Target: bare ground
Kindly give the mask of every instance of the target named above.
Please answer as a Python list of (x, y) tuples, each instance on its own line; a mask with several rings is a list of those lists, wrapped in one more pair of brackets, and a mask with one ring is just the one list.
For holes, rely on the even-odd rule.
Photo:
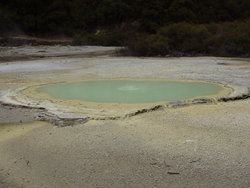
[(28, 124), (3, 124), (0, 129), (1, 138), (4, 133), (5, 138), (0, 143), (1, 158), (0, 163), (0, 174), (5, 182), (25, 187), (244, 187), (250, 187), (250, 143), (249, 136), (250, 100), (242, 102), (235, 102), (222, 105), (204, 105), (188, 107), (166, 111), (162, 110), (137, 116), (123, 120), (107, 121), (90, 121), (84, 124), (72, 127), (60, 128), (54, 127), (46, 123), (36, 122)]
[[(62, 128), (54, 126), (46, 122), (33, 121), (40, 112), (31, 108), (16, 108), (0, 105), (0, 187), (26, 187), (30, 188), (37, 187), (119, 187), (193, 187), (234, 187), (246, 188), (250, 187), (250, 128), (250, 99), (190, 106), (179, 108), (164, 108), (127, 118), (115, 120), (92, 120), (82, 124)], [(249, 60), (236, 60), (209, 58), (152, 59), (122, 58), (89, 58), (69, 61), (54, 58), (50, 61), (34, 61), (34, 65), (45, 63), (45, 67), (35, 66), (28, 73), (14, 67), (30, 67), (30, 62), (21, 62), (0, 65), (1, 91), (3, 97), (4, 91), (11, 90), (32, 84), (50, 83), (53, 78), (56, 83), (67, 79), (74, 80), (93, 78), (152, 78), (195, 79), (220, 82), (234, 87), (235, 91), (232, 95), (243, 94), (250, 85)], [(64, 69), (70, 64), (70, 69)], [(47, 70), (48, 65), (52, 70)]]

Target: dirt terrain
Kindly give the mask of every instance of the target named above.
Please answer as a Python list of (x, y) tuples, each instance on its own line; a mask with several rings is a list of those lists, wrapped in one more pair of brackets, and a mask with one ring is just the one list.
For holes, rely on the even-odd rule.
[[(208, 57), (186, 58), (146, 58), (112, 57), (106, 54), (98, 57), (84, 57), (84, 47), (80, 53), (74, 54), (71, 47), (60, 47), (59, 51), (63, 54), (63, 49), (72, 55), (65, 57), (56, 56), (50, 57), (45, 54), (46, 58), (33, 60), (3, 61), (0, 65), (0, 127), (0, 187), (26, 188), (43, 187), (97, 187), (101, 188), (118, 187), (172, 187), (176, 188), (189, 187), (233, 187), (246, 188), (250, 187), (250, 101), (249, 97), (250, 77), (250, 59), (233, 59)], [(20, 90), (42, 84), (91, 79), (178, 79), (199, 80), (217, 82), (233, 89), (231, 93), (225, 97), (232, 100), (225, 101), (214, 98), (212, 103), (191, 105), (174, 105), (170, 108), (165, 106), (133, 116), (115, 119), (109, 118), (105, 120), (92, 118), (83, 123), (76, 123), (64, 127), (56, 126), (48, 121), (37, 121), (42, 114), (53, 114), (57, 117), (72, 118), (79, 117), (110, 117), (141, 109), (138, 105), (132, 109), (124, 108), (119, 109), (110, 107), (104, 112), (102, 106), (94, 108), (78, 106), (65, 106), (46, 100), (41, 100), (23, 95)], [(27, 52), (26, 57), (44, 47), (22, 48), (17, 49)], [(8, 53), (13, 54), (13, 49), (5, 49), (4, 56), (8, 57)], [(74, 113), (76, 109), (80, 111), (80, 115)]]

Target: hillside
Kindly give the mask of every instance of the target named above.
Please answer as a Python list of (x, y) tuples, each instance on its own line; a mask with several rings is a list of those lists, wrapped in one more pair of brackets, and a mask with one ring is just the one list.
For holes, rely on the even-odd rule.
[(1, 0), (0, 5), (0, 35), (5, 36), (12, 34), (24, 34), (32, 36), (47, 37), (60, 36), (73, 37), (75, 45), (104, 45), (109, 46), (114, 45), (130, 47), (126, 53), (132, 55), (154, 56), (179, 55), (205, 55), (228, 56), (249, 56), (250, 48), (250, 0), (212, 0), (208, 1), (200, 0), (118, 0), (46, 0), (42, 1), (36, 0)]

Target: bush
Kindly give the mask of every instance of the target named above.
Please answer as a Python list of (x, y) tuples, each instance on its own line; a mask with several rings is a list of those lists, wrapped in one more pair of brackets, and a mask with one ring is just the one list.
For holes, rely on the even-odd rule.
[(129, 45), (129, 49), (132, 55), (143, 56), (162, 56), (168, 53), (169, 53), (168, 40), (168, 39), (162, 36), (158, 35), (152, 35), (148, 36), (141, 36), (134, 42)]
[(183, 22), (185, 23), (180, 23), (161, 28), (158, 33), (158, 35), (161, 35), (165, 37), (169, 38), (169, 47), (171, 51), (177, 51), (190, 53), (194, 52), (199, 53), (205, 53), (206, 49), (206, 42), (208, 39), (210, 35), (207, 29), (204, 25), (196, 25)]
[(247, 22), (229, 22), (217, 24), (201, 24), (181, 23), (173, 24), (160, 28), (156, 34), (137, 38), (137, 40), (129, 45), (129, 49), (134, 55), (143, 56), (155, 56), (162, 55), (160, 56), (180, 54), (189, 55), (204, 55), (227, 56), (250, 56), (250, 21)]
[(211, 34), (211, 37), (209, 38), (208, 45), (208, 50), (209, 54), (211, 54), (221, 56), (249, 56), (250, 50), (250, 23), (249, 21), (247, 22), (230, 22), (218, 24), (213, 24), (207, 25), (208, 30)]
[(115, 46), (128, 46), (129, 53), (132, 55), (141, 56), (151, 56), (182, 55), (203, 55), (226, 56), (250, 56), (250, 21), (247, 22), (232, 22), (204, 24), (194, 24), (183, 22), (169, 25), (161, 28), (154, 34), (134, 34), (133, 30), (125, 32), (118, 28), (113, 30), (103, 31), (98, 34), (90, 34), (85, 32), (75, 37), (74, 42), (75, 45), (92, 45)]

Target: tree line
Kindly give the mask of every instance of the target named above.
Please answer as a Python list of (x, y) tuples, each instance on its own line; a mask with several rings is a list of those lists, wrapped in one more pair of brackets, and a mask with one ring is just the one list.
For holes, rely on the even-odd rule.
[(154, 0), (59, 0), (0, 0), (0, 34), (3, 35), (13, 32), (22, 32), (29, 35), (40, 36), (51, 36), (62, 35), (69, 36), (74, 38), (74, 44), (118, 45), (123, 45), (128, 46), (131, 54), (138, 55), (166, 55), (175, 53), (178, 54), (185, 53), (223, 55), (244, 55), (249, 53), (249, 38), (248, 34), (250, 25), (250, 0), (244, 0)]

